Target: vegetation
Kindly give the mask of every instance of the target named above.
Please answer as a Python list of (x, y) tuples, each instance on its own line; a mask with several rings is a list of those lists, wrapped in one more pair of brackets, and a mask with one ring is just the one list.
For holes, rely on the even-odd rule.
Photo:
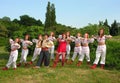
[[(25, 33), (26, 34), (30, 34), (30, 38), (32, 39), (37, 37), (38, 34), (50, 33), (50, 31), (56, 32), (55, 33), (56, 35), (54, 36), (58, 37), (58, 35), (67, 32), (65, 31), (70, 31), (71, 35), (75, 35), (74, 36), (79, 32), (83, 35), (86, 31), (87, 32), (91, 35), (97, 35), (97, 33), (100, 28), (104, 28), (105, 30), (105, 34), (109, 34), (113, 35), (113, 38), (112, 39), (108, 39), (106, 43), (107, 45), (107, 54), (105, 70), (100, 69), (99, 66), (96, 70), (92, 70), (86, 65), (86, 61), (84, 59), (84, 63), (80, 67), (76, 67), (77, 59), (76, 60), (72, 65), (65, 65), (65, 67), (61, 67), (59, 63), (58, 67), (55, 69), (51, 68), (47, 68), (49, 69), (43, 67), (39, 69), (32, 69), (32, 66), (27, 67), (29, 68), (24, 68), (23, 66), (14, 71), (11, 68), (9, 71), (3, 72), (4, 71), (0, 70), (0, 83), (16, 83), (16, 82), (20, 83), (24, 83), (28, 82), (31, 83), (35, 82), (39, 83), (47, 83), (45, 82), (52, 83), (57, 83), (55, 82), (62, 83), (60, 82), (69, 83), (67, 82), (73, 83), (73, 82), (77, 83), (81, 82), (82, 83), (120, 83), (120, 71), (119, 73), (120, 67), (120, 22), (119, 24), (116, 20), (110, 25), (108, 25), (108, 23), (107, 19), (103, 22), (104, 21), (99, 21), (99, 24), (88, 24), (87, 26), (79, 28), (63, 25), (59, 23), (56, 22), (55, 7), (55, 5), (48, 2), (46, 14), (46, 19), (44, 25), (39, 18), (37, 20), (33, 17), (28, 16), (30, 15), (24, 15), (20, 16), (20, 20), (16, 19), (12, 20), (8, 17), (6, 16), (0, 19), (0, 64), (0, 68), (4, 67), (8, 60), (9, 54), (10, 46), (8, 43), (8, 39), (11, 38), (17, 38), (15, 37), (24, 38)], [(92, 44), (90, 44), (91, 54), (90, 52), (91, 58), (91, 66), (95, 58), (95, 52), (97, 47), (97, 43), (96, 41)], [(28, 58), (28, 60), (29, 62), (31, 58), (33, 53), (34, 47), (34, 46), (29, 47), (30, 51)], [(74, 43), (71, 43), (72, 47), (71, 57), (72, 57), (74, 45)], [(18, 60), (19, 62), (20, 57), (20, 53), (19, 56)], [(18, 52), (21, 53), (21, 49)], [(57, 46), (57, 43), (54, 44)], [(51, 64), (52, 66), (52, 62), (51, 60)]]

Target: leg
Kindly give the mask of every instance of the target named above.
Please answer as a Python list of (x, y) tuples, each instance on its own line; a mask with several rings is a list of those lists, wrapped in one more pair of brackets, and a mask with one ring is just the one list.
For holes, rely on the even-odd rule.
[(62, 53), (62, 66), (64, 66), (65, 58), (65, 53)]
[(38, 59), (36, 66), (40, 66), (42, 64), (44, 53), (42, 50), (41, 52)]
[(83, 50), (81, 54), (81, 55), (77, 64), (77, 66), (80, 66), (82, 64), (85, 54)]
[(13, 57), (14, 56), (10, 55), (8, 62), (6, 65), (7, 68), (11, 68), (10, 67), (13, 61)]
[(90, 62), (90, 54), (89, 47), (87, 52), (86, 53), (86, 57), (87, 63), (89, 66)]
[(51, 52), (51, 59), (54, 59), (54, 46), (52, 46), (51, 49), (50, 54)]
[(31, 62), (32, 60), (32, 62), (36, 60), (37, 56), (40, 54), (41, 50), (41, 48), (35, 48), (35, 49)]
[(100, 62), (102, 70), (104, 68), (106, 56), (106, 47), (105, 47), (102, 52), (101, 57), (101, 62)]
[(45, 55), (44, 64), (47, 68), (48, 67), (50, 63), (50, 56), (49, 51), (45, 51), (45, 54), (44, 57)]
[(13, 63), (12, 64), (14, 69), (16, 69), (17, 68), (16, 63), (18, 56), (18, 52), (17, 50), (16, 53), (14, 53), (13, 57), (14, 55), (13, 59)]
[(70, 57), (70, 52), (71, 48), (70, 45), (67, 45), (66, 50), (67, 51), (66, 55), (66, 59), (67, 61)]
[(72, 61), (74, 61), (77, 55), (77, 52), (74, 51), (72, 59)]
[(53, 68), (55, 68), (56, 67), (59, 60), (59, 58), (60, 54), (58, 53), (57, 52), (56, 57), (53, 64)]
[(93, 66), (91, 66), (91, 69), (95, 69), (99, 61), (101, 55), (101, 51), (98, 49), (97, 48), (96, 54), (96, 58), (93, 64)]

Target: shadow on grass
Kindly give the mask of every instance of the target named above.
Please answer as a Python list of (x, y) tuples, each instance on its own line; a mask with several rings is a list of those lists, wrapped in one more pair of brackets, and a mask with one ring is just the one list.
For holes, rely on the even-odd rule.
[(8, 53), (0, 53), (0, 60), (3, 59), (8, 59), (9, 55)]

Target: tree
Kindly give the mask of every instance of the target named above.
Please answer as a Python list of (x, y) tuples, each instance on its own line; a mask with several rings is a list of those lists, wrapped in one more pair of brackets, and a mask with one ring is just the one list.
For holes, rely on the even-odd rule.
[(45, 32), (49, 29), (55, 26), (56, 25), (56, 21), (55, 8), (54, 4), (50, 4), (50, 2), (48, 2), (46, 16), (44, 30)]
[(51, 23), (50, 16), (51, 18), (50, 11), (50, 2), (48, 2), (46, 15), (45, 23), (44, 32), (46, 32), (47, 28), (48, 28), (52, 25), (49, 24)]
[[(29, 26), (39, 25), (37, 26), (42, 26), (42, 22), (40, 20), (36, 20), (36, 19), (27, 15), (24, 15), (20, 16), (20, 22), (18, 22), (22, 25)], [(16, 21), (15, 19), (14, 21)]]
[(56, 24), (56, 18), (55, 11), (55, 7), (53, 3), (51, 6), (51, 26), (55, 26)]
[(112, 25), (111, 23), (110, 32), (110, 34), (114, 36), (117, 36), (119, 33), (119, 28), (115, 19)]
[(10, 22), (11, 21), (9, 17), (5, 16), (1, 19), (4, 21), (6, 21)]
[(7, 37), (8, 31), (5, 26), (0, 24), (0, 37)]

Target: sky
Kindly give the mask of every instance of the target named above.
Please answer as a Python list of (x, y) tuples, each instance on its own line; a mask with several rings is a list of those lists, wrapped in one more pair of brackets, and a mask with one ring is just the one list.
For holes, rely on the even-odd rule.
[(45, 18), (46, 8), (48, 1), (55, 4), (56, 12), (56, 19), (57, 23), (60, 23), (69, 26), (76, 27), (78, 28), (83, 27), (88, 25), (88, 23), (94, 24), (98, 24), (99, 21), (105, 21), (103, 20), (107, 19), (109, 24), (113, 23), (114, 20), (117, 20), (117, 22), (120, 22), (120, 0), (0, 0), (0, 10), (1, 10), (0, 14), (0, 18), (7, 16), (11, 18), (12, 20), (16, 18), (19, 19), (19, 16), (24, 15), (28, 15), (35, 18), (36, 19), (40, 19), (44, 24)]

